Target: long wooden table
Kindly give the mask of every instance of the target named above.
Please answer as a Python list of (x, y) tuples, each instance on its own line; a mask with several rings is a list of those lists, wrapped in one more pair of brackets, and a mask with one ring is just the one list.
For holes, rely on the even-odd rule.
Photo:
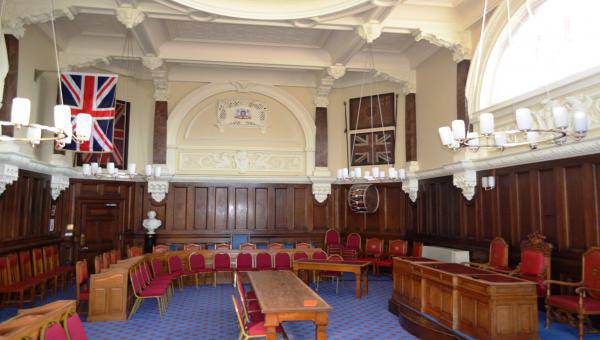
[[(356, 282), (356, 297), (360, 299), (362, 296), (362, 292), (364, 289), (364, 294), (368, 294), (368, 267), (371, 262), (361, 261), (341, 261), (341, 262), (325, 260), (304, 259), (298, 260), (293, 263), (293, 270), (297, 276), (300, 270), (314, 270), (333, 271), (354, 273)], [(305, 276), (305, 281), (307, 281), (307, 276)], [(362, 283), (362, 290), (361, 287), (361, 281)]]
[(537, 299), (535, 283), (495, 272), (459, 264), (437, 262), (421, 258), (395, 258), (393, 274), (394, 290), (390, 304), (390, 311), (396, 311), (402, 316), (403, 312), (427, 314), (449, 329), (458, 331), (477, 338), (494, 339), (538, 339)]
[[(276, 339), (276, 329), (283, 321), (291, 321), (308, 320), (313, 321), (316, 325), (316, 339), (321, 340), (325, 340), (327, 337), (326, 333), (328, 325), (328, 315), (332, 307), (328, 304), (318, 295), (295, 275), (288, 271), (262, 271), (258, 272), (247, 272), (253, 290), (256, 294), (261, 311), (265, 316), (265, 326), (267, 334), (266, 339), (271, 340)], [(310, 301), (314, 302), (314, 306), (305, 306), (305, 301)]]

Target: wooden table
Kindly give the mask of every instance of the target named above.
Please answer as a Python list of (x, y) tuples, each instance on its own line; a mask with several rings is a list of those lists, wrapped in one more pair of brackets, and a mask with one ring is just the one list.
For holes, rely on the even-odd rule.
[[(368, 267), (371, 262), (361, 261), (341, 261), (341, 262), (325, 260), (304, 259), (298, 260), (293, 263), (293, 270), (297, 276), (300, 270), (313, 270), (334, 271), (355, 273), (356, 282), (356, 297), (360, 299), (362, 295), (362, 291), (364, 289), (364, 294), (368, 294)], [(362, 290), (361, 288), (361, 280), (362, 282)], [(306, 276), (304, 281), (307, 281)], [(362, 274), (362, 280), (360, 279)]]
[(535, 283), (495, 272), (453, 263), (431, 262), (394, 258), (394, 292), (390, 301), (390, 311), (396, 310), (405, 319), (414, 319), (415, 315), (425, 314), (435, 319), (450, 331), (456, 330), (476, 338), (495, 339), (538, 339), (537, 298)]
[[(266, 339), (271, 340), (276, 339), (276, 329), (282, 322), (287, 321), (309, 320), (314, 322), (316, 326), (316, 339), (323, 340), (327, 338), (326, 332), (328, 324), (328, 315), (332, 307), (328, 304), (318, 295), (295, 275), (288, 271), (261, 271), (257, 272), (247, 272), (251, 285), (255, 293), (262, 312), (265, 316), (265, 326), (267, 334)], [(316, 301), (316, 305), (310, 307), (304, 306), (304, 301), (308, 300)]]

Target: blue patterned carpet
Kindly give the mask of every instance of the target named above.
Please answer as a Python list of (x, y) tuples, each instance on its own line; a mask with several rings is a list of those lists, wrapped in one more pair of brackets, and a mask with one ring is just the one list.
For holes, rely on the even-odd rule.
[[(231, 294), (235, 291), (231, 285), (221, 285), (216, 288), (209, 286), (203, 286), (198, 289), (191, 287), (186, 287), (183, 294), (177, 289), (163, 320), (159, 318), (156, 303), (152, 301), (145, 301), (133, 319), (127, 322), (85, 323), (86, 332), (91, 339), (237, 339), (238, 327), (231, 300)], [(355, 298), (354, 283), (353, 278), (347, 277), (344, 286), (340, 285), (339, 295), (335, 295), (335, 285), (327, 282), (321, 284), (319, 293), (333, 308), (329, 318), (328, 339), (415, 339), (411, 335), (401, 328), (396, 317), (387, 311), (388, 300), (391, 293), (391, 282), (389, 277), (370, 277), (369, 294), (361, 300)], [(565, 325), (554, 323), (548, 331), (543, 326), (543, 316), (540, 313), (540, 339), (567, 339), (576, 338), (576, 330)], [(283, 324), (289, 339), (314, 339), (315, 326), (310, 322), (290, 322)], [(16, 314), (16, 307), (0, 309), (0, 322)], [(46, 301), (74, 298), (74, 293), (72, 289)], [(600, 339), (600, 335), (588, 335), (584, 339)]]

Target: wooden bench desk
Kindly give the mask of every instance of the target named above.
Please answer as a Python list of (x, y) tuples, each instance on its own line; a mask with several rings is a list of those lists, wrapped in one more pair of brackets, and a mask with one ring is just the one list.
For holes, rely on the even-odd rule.
[[(364, 294), (368, 294), (368, 267), (371, 262), (361, 261), (344, 261), (338, 262), (326, 260), (302, 259), (303, 260), (298, 260), (293, 263), (293, 270), (297, 276), (300, 270), (311, 270), (334, 271), (355, 273), (356, 282), (356, 297), (360, 299), (362, 296), (362, 291), (364, 289)], [(361, 280), (362, 282), (362, 290), (361, 288)], [(307, 281), (306, 276), (304, 281)]]
[[(316, 339), (323, 340), (327, 338), (326, 332), (328, 324), (328, 315), (332, 307), (328, 304), (318, 295), (295, 275), (288, 271), (261, 271), (259, 272), (248, 272), (247, 274), (253, 289), (255, 293), (262, 312), (265, 316), (265, 326), (267, 334), (266, 339), (271, 340), (276, 339), (276, 329), (283, 321), (290, 321), (309, 320), (314, 322), (316, 326)], [(304, 301), (311, 300), (317, 303), (314, 306), (306, 307)]]
[(59, 300), (39, 307), (19, 310), (17, 315), (1, 323), (0, 324), (0, 340), (35, 339), (39, 339), (42, 327), (50, 322), (61, 322), (63, 317), (68, 313), (75, 313), (76, 307), (76, 300)]

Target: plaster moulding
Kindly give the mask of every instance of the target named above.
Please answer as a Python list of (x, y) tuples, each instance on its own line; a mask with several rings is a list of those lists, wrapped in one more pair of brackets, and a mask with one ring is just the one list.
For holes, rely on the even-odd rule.
[(161, 58), (157, 57), (149, 56), (144, 56), (146, 57), (142, 57), (142, 62), (145, 67), (151, 70), (154, 70), (162, 66), (163, 66), (163, 61)]
[(11, 184), (18, 179), (18, 175), (19, 169), (17, 166), (9, 164), (0, 164), (0, 195), (6, 190), (6, 186)]
[(331, 90), (336, 80), (344, 76), (346, 72), (346, 67), (340, 64), (336, 64), (327, 68), (323, 73), (319, 81), (316, 91), (315, 101), (314, 102), (316, 107), (327, 107), (329, 103), (328, 97)]
[(69, 187), (69, 177), (62, 175), (52, 175), (51, 177), (51, 181), (50, 185), (51, 189), (51, 195), (53, 200), (56, 200), (59, 196), (61, 192)]
[(417, 199), (419, 186), (418, 187), (418, 182), (419, 182), (418, 178), (412, 175), (407, 175), (407, 178), (403, 181), (402, 182), (402, 189), (405, 193), (409, 195), (410, 200), (414, 203)]
[(129, 7), (121, 7), (116, 9), (116, 14), (117, 20), (123, 24), (126, 28), (131, 29), (139, 24), (144, 21), (145, 16), (144, 12), (138, 9)]
[(153, 200), (157, 202), (161, 202), (164, 200), (169, 189), (169, 181), (152, 180), (148, 182), (148, 192), (151, 196)]
[(475, 193), (475, 189), (477, 185), (477, 180), (476, 171), (472, 170), (466, 170), (461, 172), (453, 174), (453, 185), (456, 187), (461, 189), (463, 195), (466, 199), (470, 201), (473, 197)]
[(106, 65), (110, 64), (111, 58), (107, 56), (86, 55), (69, 53), (63, 52), (59, 52), (59, 59), (61, 68), (68, 70), (74, 68), (78, 68), (95, 66), (100, 64), (104, 64)]
[(421, 29), (415, 29), (411, 32), (416, 42), (423, 40), (427, 41), (434, 45), (445, 48), (451, 51), (453, 56), (453, 60), (457, 63), (466, 59), (471, 59), (472, 52), (471, 51), (470, 40), (467, 35), (454, 32), (445, 33), (424, 31)]
[[(13, 1), (7, 2), (3, 20), (2, 21), (2, 31), (6, 34), (11, 34), (18, 39), (22, 38), (25, 33), (25, 25), (44, 23), (51, 20), (50, 9), (50, 2), (41, 5), (39, 1)], [(53, 15), (55, 19), (63, 17), (73, 20), (78, 12), (73, 4), (66, 1), (61, 1), (56, 6)]]
[(359, 36), (368, 43), (371, 43), (378, 38), (381, 34), (383, 29), (383, 25), (376, 21), (370, 21), (370, 22), (362, 24), (356, 28), (356, 31)]
[(316, 201), (322, 203), (326, 201), (328, 197), (331, 193), (331, 186), (334, 181), (335, 183), (335, 178), (331, 177), (310, 177), (312, 184), (312, 192)]
[(268, 109), (265, 103), (255, 99), (237, 98), (228, 98), (217, 102), (217, 126), (220, 132), (225, 132), (225, 127), (238, 128), (258, 128), (264, 135), (267, 131), (267, 123)]

